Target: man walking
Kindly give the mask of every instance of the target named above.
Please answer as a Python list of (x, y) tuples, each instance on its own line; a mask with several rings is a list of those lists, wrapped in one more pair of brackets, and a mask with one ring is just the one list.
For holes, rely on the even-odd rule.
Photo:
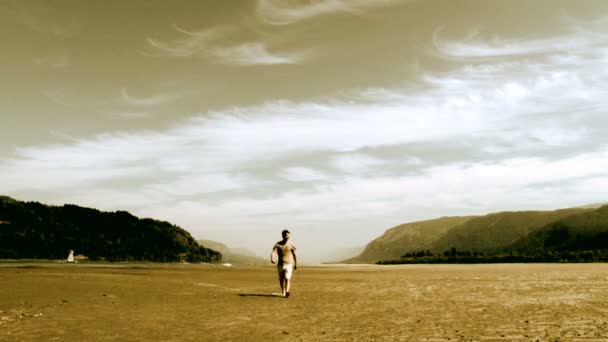
[(282, 240), (276, 243), (271, 254), (271, 263), (277, 263), (279, 279), (283, 297), (289, 297), (290, 293), (290, 282), (293, 271), (297, 269), (297, 260), (295, 250), (297, 249), (290, 239), (290, 232), (287, 230), (282, 230)]

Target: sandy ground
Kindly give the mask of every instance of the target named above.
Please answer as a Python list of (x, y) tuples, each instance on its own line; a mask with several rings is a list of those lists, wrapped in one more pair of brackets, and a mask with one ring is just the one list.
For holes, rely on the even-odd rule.
[(302, 267), (295, 272), (291, 298), (286, 299), (271, 295), (279, 290), (274, 267), (227, 267), (208, 265), (149, 265), (19, 264), (0, 263), (0, 341), (361, 341), (608, 341), (608, 264), (512, 264), (490, 265), (425, 265), (322, 267)]

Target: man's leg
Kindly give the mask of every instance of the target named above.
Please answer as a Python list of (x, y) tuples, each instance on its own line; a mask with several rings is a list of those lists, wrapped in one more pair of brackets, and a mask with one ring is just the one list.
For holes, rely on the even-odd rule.
[(291, 265), (287, 265), (285, 271), (285, 280), (284, 284), (285, 292), (285, 297), (289, 297), (290, 293), (290, 288), (291, 278), (293, 270), (293, 266)]
[(285, 296), (285, 277), (284, 272), (280, 271), (279, 274), (279, 280), (282, 293), (283, 296)]
[(290, 281), (291, 283), (290, 279), (287, 279), (286, 277), (285, 282), (285, 292), (286, 296), (289, 296), (290, 290)]

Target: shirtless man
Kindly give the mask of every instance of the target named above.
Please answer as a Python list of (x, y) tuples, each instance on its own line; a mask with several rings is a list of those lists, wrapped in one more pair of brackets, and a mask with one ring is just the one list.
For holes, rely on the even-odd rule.
[(276, 243), (271, 254), (271, 263), (277, 263), (279, 279), (283, 297), (289, 297), (290, 293), (290, 283), (292, 272), (297, 269), (297, 260), (295, 250), (297, 249), (290, 239), (290, 232), (287, 230), (282, 230), (282, 240)]

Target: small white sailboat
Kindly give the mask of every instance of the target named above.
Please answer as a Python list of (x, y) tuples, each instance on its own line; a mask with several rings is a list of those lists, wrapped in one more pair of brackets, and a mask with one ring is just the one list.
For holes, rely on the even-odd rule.
[(69, 263), (74, 263), (75, 261), (74, 255), (74, 251), (70, 249), (69, 254), (66, 261)]

